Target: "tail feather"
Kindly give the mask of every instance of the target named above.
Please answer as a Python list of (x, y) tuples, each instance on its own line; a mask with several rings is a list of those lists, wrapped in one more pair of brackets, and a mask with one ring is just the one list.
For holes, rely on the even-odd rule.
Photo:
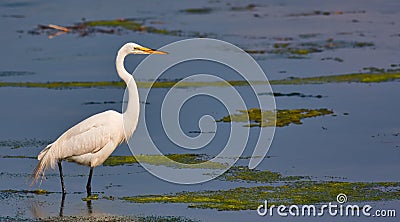
[(38, 182), (39, 178), (41, 178), (43, 179), (45, 175), (45, 172), (49, 167), (54, 168), (55, 168), (55, 166), (57, 159), (53, 153), (54, 153), (51, 148), (53, 144), (49, 144), (46, 148), (39, 153), (38, 158), (39, 162), (35, 168), (33, 172), (31, 185)]

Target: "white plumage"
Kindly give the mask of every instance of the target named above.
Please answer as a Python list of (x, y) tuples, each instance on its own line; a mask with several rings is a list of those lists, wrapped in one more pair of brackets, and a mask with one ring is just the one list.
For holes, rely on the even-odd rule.
[(128, 88), (129, 96), (127, 108), (124, 114), (111, 110), (96, 114), (82, 121), (66, 131), (59, 138), (49, 145), (39, 153), (38, 158), (39, 162), (34, 171), (33, 178), (33, 182), (37, 182), (40, 177), (45, 175), (46, 169), (50, 167), (54, 169), (57, 162), (59, 168), (61, 184), (63, 193), (66, 193), (63, 180), (61, 161), (66, 160), (90, 167), (90, 172), (87, 187), (87, 193), (91, 196), (91, 179), (94, 167), (101, 165), (121, 143), (125, 140), (125, 136), (123, 120), (123, 115), (129, 119), (128, 129), (126, 126), (125, 128), (127, 140), (132, 135), (136, 128), (139, 115), (139, 97), (136, 83), (133, 77), (124, 69), (124, 58), (130, 54), (167, 54), (164, 52), (158, 51), (143, 47), (135, 43), (126, 43), (118, 52), (116, 59), (116, 67), (119, 77), (127, 84)]

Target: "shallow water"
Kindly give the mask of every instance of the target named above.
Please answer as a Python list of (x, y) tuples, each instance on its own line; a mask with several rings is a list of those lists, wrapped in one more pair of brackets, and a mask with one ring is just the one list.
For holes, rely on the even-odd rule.
[[(238, 1), (231, 3), (220, 1), (173, 2), (149, 1), (138, 6), (131, 1), (119, 1), (117, 5), (108, 1), (66, 3), (41, 1), (30, 2), (8, 1), (0, 3), (0, 20), (2, 49), (0, 55), (2, 61), (0, 81), (7, 82), (90, 81), (119, 81), (114, 65), (116, 51), (124, 42), (133, 41), (155, 48), (187, 37), (125, 31), (120, 34), (93, 34), (83, 37), (72, 34), (64, 34), (51, 39), (44, 35), (28, 34), (40, 24), (70, 25), (82, 20), (101, 20), (123, 18), (143, 19), (155, 27), (181, 31), (185, 33), (196, 32), (230, 42), (246, 50), (272, 50), (275, 43), (324, 43), (331, 38), (338, 41), (374, 43), (367, 47), (342, 47), (304, 55), (302, 59), (293, 59), (287, 54), (252, 54), (271, 80), (277, 79), (363, 72), (364, 67), (390, 68), (391, 64), (399, 64), (400, 13), (398, 0), (385, 0), (378, 3), (374, 1), (353, 1), (340, 4), (336, 1), (270, 1)], [(398, 115), (400, 108), (397, 97), (400, 92), (399, 82), (381, 83), (339, 83), (312, 85), (272, 85), (274, 92), (285, 93), (299, 92), (308, 95), (322, 95), (322, 98), (304, 97), (276, 97), (277, 109), (320, 108), (332, 109), (336, 115), (305, 119), (303, 124), (278, 128), (267, 157), (258, 168), (288, 175), (304, 175), (321, 179), (336, 177), (347, 181), (399, 181), (400, 159), (400, 122)], [(0, 141), (51, 141), (77, 122), (93, 114), (109, 109), (121, 110), (124, 90), (112, 88), (95, 88), (60, 90), (50, 89), (1, 87), (0, 92), (1, 107), (0, 124)], [(187, 208), (187, 204), (139, 204), (122, 201), (118, 197), (191, 191), (226, 189), (253, 184), (215, 180), (202, 184), (187, 186), (173, 184), (159, 180), (136, 164), (111, 167), (103, 166), (95, 168), (92, 189), (101, 196), (114, 196), (115, 200), (100, 199), (92, 201), (92, 215), (176, 215), (203, 221), (228, 221), (235, 220), (260, 221), (264, 220), (279, 221), (279, 217), (261, 218), (253, 211), (232, 212)], [(42, 195), (19, 193), (14, 194), (0, 193), (0, 220), (10, 217), (15, 220), (59, 215), (61, 196), (57, 171), (48, 171), (48, 175), (39, 188), (57, 193)], [(34, 142), (18, 148), (7, 146), (0, 147), (0, 190), (31, 190), (39, 187), (29, 187), (28, 177), (38, 160), (27, 158), (1, 158), (7, 155), (33, 157), (43, 148), (42, 143)], [(64, 163), (66, 185), (69, 192), (65, 200), (64, 215), (88, 215), (87, 203), (81, 200), (89, 169), (71, 163)], [(228, 114), (214, 99), (198, 98), (185, 106), (180, 117), (183, 130), (187, 133), (198, 130), (198, 120), (204, 113), (211, 113), (217, 120)], [(178, 79), (202, 67), (204, 72), (218, 71), (219, 76), (227, 80), (237, 80), (237, 76), (212, 65), (193, 64), (188, 66), (182, 65), (165, 77), (168, 81)], [(217, 154), (226, 140), (229, 124), (217, 122), (218, 130), (214, 141), (198, 153)], [(172, 143), (157, 128), (159, 123), (154, 122), (152, 135), (162, 147), (163, 153), (188, 153)], [(140, 105), (156, 115), (167, 89), (153, 89), (151, 98)], [(236, 87), (246, 98), (246, 103), (252, 108), (256, 102), (247, 86)], [(399, 210), (399, 201), (373, 202), (374, 207), (393, 208)], [(132, 70), (145, 56), (131, 56), (125, 62), (128, 70)], [(134, 138), (135, 146), (143, 146), (144, 127), (139, 126)], [(210, 7), (209, 14), (187, 13), (181, 10)], [(115, 151), (113, 155), (131, 155), (128, 147), (125, 143)], [(177, 90), (180, 96), (209, 88), (185, 88)], [(252, 10), (235, 10), (231, 7), (245, 7), (250, 4), (256, 5)], [(316, 218), (325, 221), (340, 221), (341, 218)], [(251, 143), (242, 156), (251, 156)], [(296, 221), (309, 221), (315, 218), (289, 218)], [(145, 75), (140, 75), (137, 80), (148, 81)], [(317, 10), (330, 13), (326, 15), (315, 14)], [(226, 89), (214, 87), (217, 92), (224, 93)], [(354, 222), (372, 218), (354, 218)], [(240, 164), (247, 165), (249, 160), (243, 159)], [(252, 128), (254, 135), (260, 129)], [(234, 123), (233, 128), (244, 124)], [(269, 95), (258, 95), (263, 99)]]

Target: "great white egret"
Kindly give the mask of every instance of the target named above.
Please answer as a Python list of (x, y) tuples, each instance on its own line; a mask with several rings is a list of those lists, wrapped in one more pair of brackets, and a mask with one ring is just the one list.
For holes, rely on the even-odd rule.
[(127, 85), (129, 96), (127, 108), (124, 112), (125, 116), (129, 118), (130, 122), (129, 126), (124, 128), (123, 119), (123, 114), (115, 111), (111, 110), (96, 114), (82, 121), (66, 131), (56, 140), (41, 151), (38, 156), (39, 162), (33, 172), (33, 183), (37, 182), (40, 177), (44, 177), (46, 169), (50, 166), (53, 170), (57, 162), (58, 165), (62, 190), (62, 194), (66, 194), (63, 177), (61, 161), (66, 160), (90, 167), (90, 171), (86, 188), (88, 195), (91, 195), (91, 181), (93, 173), (93, 168), (102, 164), (110, 155), (124, 140), (128, 140), (135, 130), (137, 125), (139, 114), (139, 97), (136, 83), (132, 75), (128, 73), (124, 67), (124, 60), (127, 55), (132, 54), (167, 54), (164, 52), (155, 50), (144, 47), (135, 43), (127, 43), (118, 51), (116, 59), (116, 69), (119, 76)]

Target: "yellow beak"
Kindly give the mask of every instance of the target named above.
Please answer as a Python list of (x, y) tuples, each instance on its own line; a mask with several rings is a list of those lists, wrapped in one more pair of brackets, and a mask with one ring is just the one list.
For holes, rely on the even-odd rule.
[(167, 52), (159, 51), (152, 49), (144, 47), (140, 47), (140, 49), (143, 53), (148, 54), (168, 54)]

